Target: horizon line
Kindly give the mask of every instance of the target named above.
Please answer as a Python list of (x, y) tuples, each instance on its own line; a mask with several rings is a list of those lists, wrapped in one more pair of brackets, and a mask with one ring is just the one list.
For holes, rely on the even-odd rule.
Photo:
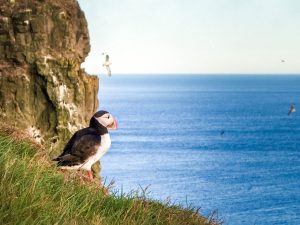
[[(190, 75), (194, 76), (209, 75), (218, 75), (222, 76), (225, 75), (229, 75), (238, 76), (236, 75), (249, 76), (281, 76), (285, 75), (286, 76), (298, 76), (300, 75), (300, 71), (299, 73), (113, 73), (113, 75), (152, 75), (156, 76), (163, 75), (168, 75), (170, 76), (175, 75), (173, 76), (180, 75), (184, 75), (182, 76)], [(86, 71), (84, 71), (91, 75), (107, 75), (104, 73), (90, 73)]]

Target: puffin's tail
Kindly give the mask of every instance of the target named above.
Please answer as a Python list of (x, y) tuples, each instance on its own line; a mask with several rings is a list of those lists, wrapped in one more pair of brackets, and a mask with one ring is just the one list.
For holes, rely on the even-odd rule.
[(79, 158), (75, 156), (68, 154), (66, 155), (57, 157), (57, 158), (52, 159), (52, 161), (57, 161), (57, 165), (58, 167), (61, 166), (72, 166), (79, 165), (81, 163)]

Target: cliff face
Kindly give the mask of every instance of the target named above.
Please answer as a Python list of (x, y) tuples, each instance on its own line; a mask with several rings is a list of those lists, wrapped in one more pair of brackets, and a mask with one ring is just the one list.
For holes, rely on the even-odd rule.
[(76, 0), (0, 0), (0, 119), (15, 125), (20, 128), (28, 130), (36, 140), (51, 148), (50, 156), (56, 155), (62, 150), (63, 146), (72, 133), (81, 127), (86, 126), (91, 116), (98, 109), (98, 78), (87, 74), (79, 68), (90, 50), (87, 22)]

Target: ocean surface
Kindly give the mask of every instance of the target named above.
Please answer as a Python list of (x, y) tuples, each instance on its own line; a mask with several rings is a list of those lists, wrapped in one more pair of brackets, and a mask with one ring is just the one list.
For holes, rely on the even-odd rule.
[[(100, 87), (99, 96), (101, 109), (107, 110), (117, 117), (119, 122), (119, 130), (111, 132), (112, 146), (108, 153), (102, 158), (102, 176), (106, 179), (106, 183), (115, 179), (114, 189), (126, 192), (146, 188), (149, 197), (163, 201), (170, 198), (171, 202), (185, 206), (201, 207), (201, 212), (208, 216), (213, 210), (218, 210), (218, 217), (228, 224), (238, 225), (242, 224), (271, 225), (280, 224), (300, 225), (300, 76), (268, 75), (198, 75), (155, 76), (147, 75), (117, 75), (110, 77), (102, 75), (100, 79)], [(297, 111), (291, 115), (287, 115), (291, 103), (295, 103)]]

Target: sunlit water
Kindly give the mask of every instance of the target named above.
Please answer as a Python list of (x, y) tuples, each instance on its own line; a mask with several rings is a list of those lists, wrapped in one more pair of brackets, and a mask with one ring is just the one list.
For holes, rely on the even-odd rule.
[[(116, 76), (111, 77), (101, 76), (99, 96), (101, 109), (106, 109), (119, 119), (119, 131), (111, 132), (112, 146), (110, 150), (102, 159), (102, 176), (109, 181), (115, 179), (115, 188), (126, 192), (150, 185), (149, 189), (151, 198), (162, 200), (170, 197), (172, 202), (184, 205), (190, 204), (201, 209), (205, 216), (217, 208), (219, 216), (227, 224), (300, 224), (300, 81), (300, 76), (136, 76)], [(291, 116), (287, 116), (288, 108), (293, 101), (299, 110)]]

